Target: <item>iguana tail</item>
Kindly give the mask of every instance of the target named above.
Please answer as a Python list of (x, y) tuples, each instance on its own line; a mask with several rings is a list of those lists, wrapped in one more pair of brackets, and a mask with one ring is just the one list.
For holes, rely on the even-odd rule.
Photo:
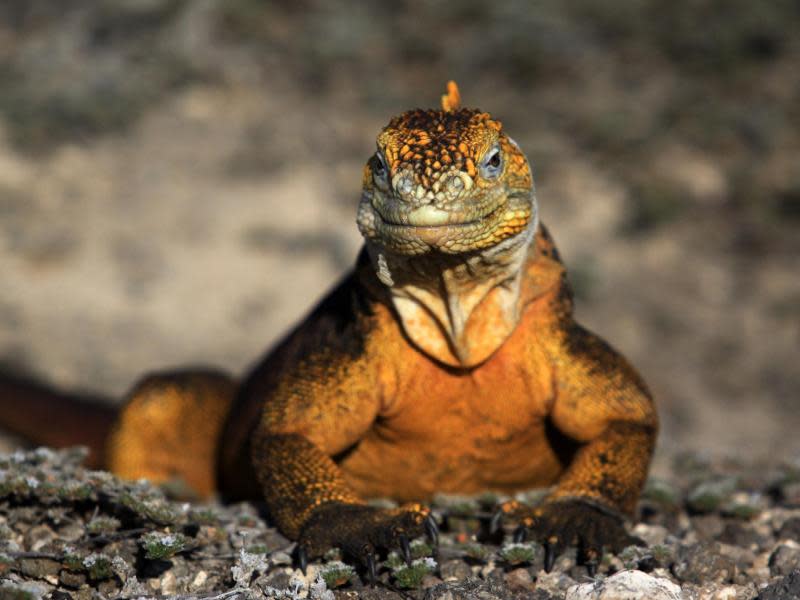
[(76, 445), (86, 445), (90, 451), (88, 462), (93, 468), (105, 464), (105, 443), (116, 417), (117, 410), (108, 400), (97, 396), (64, 393), (24, 376), (0, 372), (0, 428), (24, 438), (35, 444), (57, 447)]
[(172, 485), (174, 493), (207, 497), (217, 490), (217, 458), (221, 434), (237, 389), (236, 380), (224, 373), (206, 368), (150, 374), (141, 379), (117, 407), (102, 398), (63, 393), (23, 377), (0, 374), (0, 427), (38, 444), (56, 447), (83, 445), (90, 448), (89, 466), (107, 469), (126, 479), (146, 478), (155, 483)]

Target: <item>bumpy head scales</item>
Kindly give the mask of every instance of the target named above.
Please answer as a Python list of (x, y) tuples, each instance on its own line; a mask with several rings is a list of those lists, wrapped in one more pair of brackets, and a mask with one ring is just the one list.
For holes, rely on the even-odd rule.
[(500, 122), (480, 110), (460, 107), (461, 98), (456, 83), (451, 81), (441, 99), (442, 109), (415, 109), (394, 117), (378, 136), (376, 153), (365, 166), (362, 195), (358, 216), (359, 228), (367, 240), (397, 254), (416, 255), (437, 251), (448, 254), (472, 252), (493, 246), (528, 229), (536, 214), (532, 178), (527, 160), (515, 142), (504, 133)]

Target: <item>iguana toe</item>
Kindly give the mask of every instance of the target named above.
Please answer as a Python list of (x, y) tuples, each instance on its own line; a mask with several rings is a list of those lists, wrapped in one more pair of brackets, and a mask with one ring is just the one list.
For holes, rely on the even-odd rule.
[(547, 502), (537, 507), (529, 507), (515, 501), (508, 502), (502, 505), (492, 519), (496, 531), (505, 519), (518, 523), (513, 535), (514, 542), (523, 542), (529, 535), (543, 545), (545, 553), (544, 558), (544, 567), (547, 572), (551, 571), (558, 556), (571, 546), (576, 546), (578, 550), (578, 563), (585, 565), (590, 576), (595, 576), (604, 548), (616, 553), (630, 545), (643, 545), (642, 541), (628, 534), (623, 525), (623, 517), (610, 510), (587, 501), (577, 499)]
[(412, 558), (410, 540), (423, 535), (434, 538), (435, 524), (431, 525), (429, 510), (419, 505), (412, 505), (394, 509), (383, 509), (369, 506), (343, 503), (329, 503), (315, 510), (302, 529), (298, 542), (298, 562), (302, 569), (301, 557), (318, 557), (334, 546), (341, 550), (346, 560), (357, 562), (366, 568), (368, 578), (373, 582), (377, 574), (376, 553), (397, 550), (406, 562), (410, 564)]

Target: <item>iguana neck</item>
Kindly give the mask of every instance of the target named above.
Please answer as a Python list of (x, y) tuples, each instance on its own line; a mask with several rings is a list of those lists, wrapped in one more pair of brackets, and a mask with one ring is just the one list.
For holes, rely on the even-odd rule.
[(417, 348), (437, 360), (451, 366), (465, 368), (476, 366), (490, 357), (514, 331), (521, 313), (521, 283), (534, 238), (534, 224), (529, 229), (489, 249), (465, 255), (434, 254), (411, 257), (391, 254), (379, 247), (368, 245), (368, 250), (380, 281), (388, 287), (391, 299), (406, 335)]

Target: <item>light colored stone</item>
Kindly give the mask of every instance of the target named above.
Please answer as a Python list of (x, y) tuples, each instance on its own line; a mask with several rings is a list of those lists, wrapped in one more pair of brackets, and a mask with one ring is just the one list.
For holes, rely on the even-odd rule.
[(581, 584), (570, 587), (566, 594), (566, 600), (681, 600), (681, 591), (680, 587), (667, 579), (654, 577), (638, 570), (626, 570), (618, 573), (606, 579), (591, 583)]

